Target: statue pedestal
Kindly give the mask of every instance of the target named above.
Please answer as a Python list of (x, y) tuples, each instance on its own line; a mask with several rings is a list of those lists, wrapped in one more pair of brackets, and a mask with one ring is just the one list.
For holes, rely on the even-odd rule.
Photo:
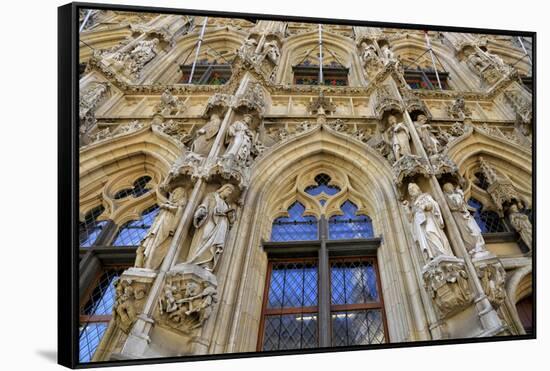
[(506, 297), (505, 280), (506, 274), (501, 262), (494, 254), (489, 253), (489, 255), (474, 257), (472, 261), (476, 270), (477, 275), (479, 279), (485, 294), (494, 309), (497, 311), (504, 302)]
[(439, 313), (441, 319), (449, 318), (461, 310), (470, 305), (472, 298), (472, 294), (469, 286), (467, 273), (464, 264), (464, 260), (453, 256), (446, 256), (440, 255), (429, 262), (422, 268), (422, 275), (425, 287), (432, 299)]

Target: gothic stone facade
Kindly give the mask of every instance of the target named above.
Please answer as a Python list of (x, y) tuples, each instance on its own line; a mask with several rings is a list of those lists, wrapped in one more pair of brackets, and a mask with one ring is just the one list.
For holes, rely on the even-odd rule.
[(525, 334), (531, 330), (529, 315), (532, 259), (532, 137), (530, 40), (501, 36), (262, 21), (107, 11), (82, 12), (85, 21), (80, 34), (80, 279), (81, 317), (80, 356), (82, 362), (188, 355)]

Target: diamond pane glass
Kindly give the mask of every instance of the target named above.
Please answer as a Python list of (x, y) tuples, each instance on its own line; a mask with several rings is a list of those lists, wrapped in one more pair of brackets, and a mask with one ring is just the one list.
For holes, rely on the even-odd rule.
[(265, 318), (264, 329), (264, 336), (262, 349), (265, 351), (279, 350), (298, 349), (312, 348), (317, 346), (318, 342), (317, 327), (317, 314), (302, 314), (269, 315)]
[(100, 323), (88, 323), (82, 324), (80, 328), (79, 341), (79, 361), (82, 363), (90, 362), (94, 354), (96, 349), (100, 342), (108, 326), (108, 323), (102, 322)]
[(318, 226), (316, 218), (312, 216), (303, 216), (305, 208), (301, 203), (296, 202), (288, 209), (289, 217), (280, 217), (274, 220), (272, 226), (271, 241), (295, 241), (316, 240), (318, 237)]
[(379, 301), (379, 297), (377, 289), (377, 277), (374, 265), (368, 261), (333, 261), (331, 264), (331, 303), (334, 305), (359, 304), (364, 303), (375, 303)]
[(297, 262), (283, 262), (279, 263), (273, 263), (268, 296), (268, 308), (308, 307), (317, 305), (317, 290), (318, 280), (317, 267), (315, 263)]
[(116, 296), (115, 289), (115, 283), (123, 270), (108, 270), (103, 274), (91, 295), (90, 298), (82, 310), (82, 314), (89, 315), (111, 315)]
[(127, 222), (120, 229), (114, 240), (113, 246), (138, 246), (147, 233), (159, 211), (158, 205), (153, 205), (142, 212), (141, 219)]
[(324, 192), (325, 194), (330, 196), (337, 194), (341, 189), (337, 186), (329, 184), (331, 180), (330, 176), (326, 174), (322, 173), (317, 175), (314, 179), (317, 185), (311, 186), (306, 187), (304, 191), (309, 194), (315, 196), (320, 194)]
[(84, 222), (79, 223), (79, 235), (80, 247), (88, 247), (92, 246), (98, 237), (101, 233), (104, 227), (107, 223), (107, 221), (98, 221), (97, 218), (104, 212), (105, 208), (101, 204), (101, 206), (95, 208), (86, 214)]
[(474, 214), (474, 218), (478, 224), (483, 234), (484, 233), (493, 233), (506, 232), (507, 228), (497, 213), (492, 211), (481, 211), (483, 207), (481, 202), (474, 198), (469, 198), (468, 204), (472, 207), (476, 209)]
[(365, 310), (341, 312), (333, 312), (331, 316), (332, 320), (332, 346), (368, 345), (371, 344), (380, 344), (385, 342), (383, 323), (381, 311), (377, 309), (373, 310)]
[(127, 197), (131, 195), (136, 198), (137, 198), (149, 192), (151, 190), (147, 188), (147, 185), (152, 178), (149, 176), (142, 176), (136, 180), (133, 184), (133, 188), (122, 189), (115, 194), (114, 199), (122, 199)]
[(343, 215), (332, 216), (329, 220), (329, 239), (334, 240), (345, 239), (368, 238), (372, 238), (374, 235), (371, 217), (364, 215), (356, 215), (357, 210), (357, 206), (349, 201), (347, 201), (341, 205), (341, 210)]

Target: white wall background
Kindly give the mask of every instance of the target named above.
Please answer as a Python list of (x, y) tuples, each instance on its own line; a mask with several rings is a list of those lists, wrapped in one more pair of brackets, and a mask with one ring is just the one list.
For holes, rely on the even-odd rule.
[[(0, 329), (0, 367), (5, 370), (48, 370), (61, 368), (55, 364), (56, 348), (56, 238), (57, 150), (56, 135), (57, 7), (64, 2), (51, 0), (31, 1), (13, 0), (2, 3), (0, 70), (2, 74), (0, 90), (2, 97), (2, 120), (0, 127), (1, 186), (3, 197), (0, 227), (1, 320)], [(542, 68), (549, 65), (549, 21), (542, 2), (529, 0), (488, 2), (476, 0), (432, 1), (387, 0), (351, 1), (301, 0), (252, 1), (248, 0), (156, 0), (116, 1), (123, 4), (213, 10), (395, 22), (526, 30), (538, 32), (538, 181), (539, 231), (550, 228), (545, 212), (550, 206), (547, 188), (550, 174), (546, 165), (550, 159), (550, 126), (545, 123), (548, 76)], [(351, 369), (367, 370), (378, 368), (393, 369), (484, 370), (541, 369), (544, 351), (550, 349), (549, 334), (549, 320), (541, 314), (547, 312), (550, 293), (538, 290), (538, 340), (337, 353), (158, 365), (154, 366), (128, 367), (127, 371), (148, 368), (159, 370), (232, 370)], [(545, 238), (538, 238), (538, 286), (543, 288), (549, 285), (549, 271), (541, 265), (549, 260), (550, 253)]]

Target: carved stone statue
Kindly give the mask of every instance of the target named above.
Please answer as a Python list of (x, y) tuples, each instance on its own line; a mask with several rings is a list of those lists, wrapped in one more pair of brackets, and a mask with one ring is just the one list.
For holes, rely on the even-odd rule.
[(431, 131), (431, 127), (426, 116), (421, 114), (422, 115), (418, 115), (417, 119), (414, 123), (415, 128), (423, 144), (429, 155), (433, 155), (441, 151), (441, 146), (438, 140)]
[(240, 164), (246, 164), (251, 151), (253, 135), (249, 128), (249, 127), (252, 122), (252, 115), (244, 115), (243, 121), (237, 120), (229, 127), (228, 132), (229, 144), (227, 149), (223, 156), (225, 158), (229, 158), (234, 160)]
[(388, 122), (390, 126), (390, 130), (392, 131), (392, 135), (391, 139), (395, 160), (399, 160), (403, 156), (411, 154), (410, 141), (410, 134), (408, 129), (403, 122), (397, 123), (396, 117), (391, 114), (388, 118)]
[(364, 43), (361, 43), (362, 51), (361, 57), (364, 63), (372, 59), (378, 59), (378, 56), (375, 47), (371, 44), (367, 44), (366, 42), (362, 42)]
[(197, 132), (196, 137), (193, 142), (191, 146), (191, 151), (195, 153), (203, 156), (207, 156), (211, 149), (221, 124), (221, 118), (216, 114), (212, 114), (209, 121), (200, 129)]
[(239, 55), (244, 59), (249, 59), (255, 62), (256, 56), (257, 41), (252, 38), (250, 38), (245, 40), (243, 44), (239, 49)]
[(275, 65), (277, 65), (279, 61), (280, 57), (280, 53), (279, 48), (276, 42), (275, 41), (271, 41), (266, 43), (265, 43), (263, 48), (267, 59), (273, 63)]
[(137, 249), (136, 256), (135, 266), (141, 268), (158, 269), (163, 260), (168, 248), (167, 239), (174, 234), (177, 225), (187, 201), (186, 192), (184, 188), (178, 187), (171, 192), (169, 198), (166, 202), (160, 204), (160, 211), (153, 224)]
[(456, 189), (451, 183), (445, 183), (443, 188), (447, 201), (449, 207), (454, 217), (466, 246), (470, 254), (473, 256), (487, 253), (485, 246), (485, 242), (482, 236), (481, 231), (476, 221), (469, 211), (475, 211), (475, 209), (469, 206), (465, 200), (463, 191), (457, 185)]
[(116, 57), (123, 65), (124, 71), (127, 75), (135, 78), (139, 77), (142, 68), (151, 60), (155, 57), (155, 48), (160, 41), (156, 38), (152, 40), (143, 40), (138, 42), (130, 52), (123, 53)]
[[(439, 256), (454, 256), (447, 238), (444, 231), (444, 223), (439, 205), (428, 193), (423, 193), (417, 184), (413, 183), (409, 183), (408, 188), (408, 192), (411, 198), (412, 223), (413, 235), (416, 243), (421, 250), (424, 257), (428, 262)], [(408, 202), (404, 200), (404, 206), (409, 207)]]
[(234, 191), (234, 186), (230, 184), (225, 184), (216, 191), (208, 193), (196, 210), (194, 215), (193, 224), (196, 230), (186, 263), (199, 265), (205, 269), (211, 271), (215, 269), (220, 256), (223, 252), (227, 236), (230, 226), (234, 221), (235, 217), (235, 210), (228, 205), (227, 200)]
[(532, 226), (527, 215), (520, 213), (516, 204), (511, 204), (509, 211), (509, 220), (512, 226), (520, 235), (523, 242), (527, 245), (530, 250), (532, 249)]
[(391, 62), (397, 61), (397, 58), (396, 58), (394, 53), (389, 46), (390, 45), (384, 44), (381, 49), (382, 57), (384, 64), (387, 64)]

